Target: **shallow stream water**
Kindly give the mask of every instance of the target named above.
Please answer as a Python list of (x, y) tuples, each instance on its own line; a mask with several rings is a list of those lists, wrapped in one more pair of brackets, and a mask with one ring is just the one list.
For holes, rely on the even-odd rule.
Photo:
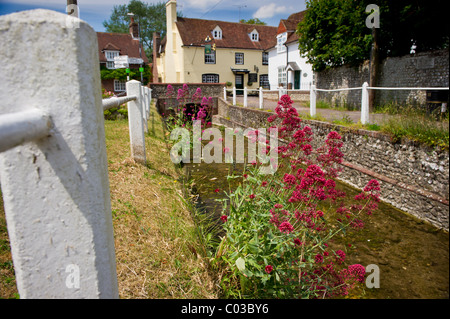
[[(364, 266), (371, 264), (378, 265), (380, 272), (380, 288), (370, 288), (364, 287), (357, 290), (349, 296), (355, 298), (388, 299), (436, 299), (449, 298), (449, 234), (440, 230), (386, 204), (381, 202), (377, 211), (367, 221), (364, 228), (358, 231), (348, 231), (345, 237), (333, 237), (333, 244), (346, 252), (348, 264), (360, 264)], [(242, 172), (243, 164), (234, 165), (230, 164), (202, 163), (198, 164), (184, 164), (186, 175), (193, 183), (195, 192), (199, 195), (199, 205), (210, 213), (220, 216), (222, 205), (214, 200), (225, 196), (224, 191), (228, 191), (234, 187), (227, 182), (227, 175), (233, 170), (238, 174)], [(338, 188), (345, 191), (351, 199), (360, 192), (342, 183), (338, 183)]]

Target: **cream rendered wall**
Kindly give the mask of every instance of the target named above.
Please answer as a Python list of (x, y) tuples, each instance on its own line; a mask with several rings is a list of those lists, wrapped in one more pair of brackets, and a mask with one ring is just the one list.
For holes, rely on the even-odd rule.
[(176, 8), (177, 4), (175, 0), (171, 0), (166, 3), (166, 25), (167, 29), (165, 51), (161, 56), (163, 63), (163, 68), (161, 69), (162, 81), (166, 83), (180, 83), (185, 81), (184, 77), (183, 52), (181, 45), (182, 45), (182, 41), (176, 25), (177, 13)]
[[(253, 84), (252, 86), (248, 86), (248, 74), (245, 74), (244, 79), (244, 85), (251, 89), (255, 89), (259, 87), (259, 75), (264, 74), (268, 74), (268, 65), (262, 65), (262, 51), (258, 50), (238, 49), (228, 49), (216, 48), (216, 64), (205, 64), (204, 51), (204, 47), (185, 46), (183, 47), (184, 55), (184, 81), (190, 83), (202, 83), (202, 74), (210, 73), (213, 74), (219, 74), (219, 82), (224, 83), (228, 81), (235, 84), (235, 76), (231, 69), (248, 69), (252, 73), (256, 73), (254, 66), (256, 65), (259, 70), (258, 73), (258, 82)], [(244, 53), (244, 64), (235, 64), (235, 53)]]

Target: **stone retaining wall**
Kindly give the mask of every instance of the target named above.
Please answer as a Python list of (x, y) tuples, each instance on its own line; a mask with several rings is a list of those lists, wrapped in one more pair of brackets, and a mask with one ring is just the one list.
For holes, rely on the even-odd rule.
[[(448, 231), (449, 227), (449, 153), (424, 146), (405, 139), (400, 142), (394, 143), (389, 136), (378, 132), (359, 130), (350, 130), (343, 126), (316, 121), (303, 120), (305, 124), (311, 127), (316, 137), (316, 143), (323, 143), (328, 133), (333, 130), (341, 134), (344, 144), (343, 151), (345, 160), (340, 178), (344, 182), (357, 188), (362, 189), (370, 179), (374, 178), (380, 181), (382, 186), (381, 197), (383, 201), (416, 217)], [(265, 111), (253, 110), (232, 106), (219, 97), (218, 102), (218, 115), (214, 116), (213, 123), (220, 124), (230, 127), (253, 128), (261, 128), (267, 126), (266, 118), (274, 113)]]
[[(380, 64), (380, 70), (378, 83), (378, 87), (449, 87), (449, 52), (447, 48), (446, 50), (441, 50), (397, 57), (385, 58)], [(343, 66), (321, 71), (316, 74), (317, 78), (316, 87), (320, 89), (335, 89), (357, 87), (361, 87), (364, 82), (369, 82), (369, 61), (366, 61), (357, 67)], [(375, 104), (380, 105), (392, 103), (402, 104), (425, 105), (426, 101), (426, 91), (410, 90), (377, 90), (376, 95)], [(328, 102), (334, 105), (347, 105), (359, 109), (361, 102), (361, 90), (351, 90), (353, 91), (329, 92), (318, 92), (317, 98)]]

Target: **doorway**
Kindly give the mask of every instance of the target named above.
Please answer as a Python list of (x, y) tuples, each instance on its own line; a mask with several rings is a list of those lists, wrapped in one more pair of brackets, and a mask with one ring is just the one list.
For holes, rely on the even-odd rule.
[(244, 84), (244, 74), (236, 74), (235, 77), (235, 83), (236, 91), (236, 95), (243, 95), (243, 91), (244, 87), (243, 82)]
[(294, 71), (294, 89), (296, 90), (300, 89), (300, 83), (301, 75), (301, 71), (296, 71), (298, 70)]

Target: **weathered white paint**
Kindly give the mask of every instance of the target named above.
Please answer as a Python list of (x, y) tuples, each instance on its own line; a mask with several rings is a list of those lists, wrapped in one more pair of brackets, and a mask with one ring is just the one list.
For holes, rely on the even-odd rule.
[(127, 96), (123, 97), (113, 97), (105, 99), (102, 100), (102, 104), (103, 108), (104, 111), (109, 109), (111, 108), (118, 107), (122, 104), (126, 103), (137, 98), (136, 96)]
[(242, 106), (247, 107), (248, 105), (248, 91), (247, 87), (244, 87), (244, 103), (243, 101), (244, 105)]
[(144, 131), (144, 127), (141, 102), (142, 100), (141, 88), (141, 83), (135, 80), (128, 81), (126, 84), (127, 95), (136, 95), (138, 99), (128, 102), (128, 112), (129, 128), (130, 140), (131, 154), (133, 158), (136, 162), (145, 164), (146, 162), (145, 138)]
[(316, 116), (316, 88), (314, 84), (312, 84), (310, 90), (310, 116), (312, 117)]
[(363, 124), (367, 124), (369, 121), (369, 99), (368, 88), (368, 84), (369, 83), (365, 82), (364, 83), (362, 86), (362, 90), (361, 109), (361, 123)]
[(0, 116), (0, 153), (25, 142), (36, 140), (48, 136), (51, 126), (51, 121), (48, 115), (44, 111), (37, 109), (31, 109), (25, 111), (1, 115)]
[(259, 87), (259, 109), (263, 109), (263, 99), (264, 101), (263, 92), (263, 88), (261, 87)]
[(147, 109), (146, 105), (148, 100), (147, 97), (146, 91), (144, 86), (140, 85), (141, 95), (142, 98), (141, 103), (141, 109), (142, 119), (144, 134), (146, 133), (144, 132), (148, 132), (147, 117)]
[(18, 290), (21, 298), (118, 298), (118, 293), (104, 128), (98, 53), (96, 32), (86, 23), (80, 20), (79, 28), (66, 27), (67, 15), (47, 10), (33, 10), (0, 16), (0, 55), (2, 59), (0, 74), (4, 75), (0, 91), (2, 98), (0, 105), (0, 114), (23, 112), (36, 108), (50, 116), (53, 125), (49, 137), (25, 143), (0, 154), (1, 185)]
[(233, 87), (233, 106), (236, 106), (236, 87)]

